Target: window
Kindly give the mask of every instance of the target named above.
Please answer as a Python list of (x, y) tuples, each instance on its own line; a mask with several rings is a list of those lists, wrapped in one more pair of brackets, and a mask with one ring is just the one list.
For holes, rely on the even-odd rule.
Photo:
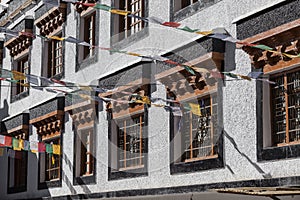
[(143, 133), (144, 119), (143, 115), (141, 115), (134, 117), (121, 120), (118, 120), (118, 140), (119, 158), (118, 160), (119, 170), (124, 170), (132, 168), (136, 168), (143, 167), (143, 161), (145, 145), (145, 141), (143, 137)]
[[(189, 162), (208, 158), (215, 157), (217, 152), (215, 151), (217, 138), (218, 137), (217, 133), (218, 129), (217, 124), (217, 96), (215, 94), (205, 97), (199, 98), (196, 105), (200, 105), (200, 110), (201, 116), (199, 113), (195, 113), (190, 110), (183, 110), (182, 117), (177, 117), (176, 121), (179, 124), (175, 124), (178, 129), (178, 134), (180, 134), (178, 143), (179, 141), (182, 145), (182, 149), (181, 158), (176, 160), (179, 162)], [(184, 102), (183, 105), (187, 105), (190, 102)]]
[[(12, 193), (26, 191), (27, 183), (27, 162), (28, 152), (24, 151), (15, 151), (15, 155), (13, 158), (11, 157), (8, 158), (8, 193)], [(21, 134), (13, 137), (20, 139), (26, 139), (25, 134)], [(9, 149), (12, 151), (14, 150)]]
[[(127, 16), (119, 15), (114, 15), (113, 22), (113, 37), (115, 42), (123, 40), (123, 39), (128, 37), (131, 35), (140, 31), (144, 28), (145, 24), (144, 23), (141, 19)], [(115, 3), (114, 7), (119, 9), (122, 10), (130, 11), (133, 15), (135, 15), (139, 17), (145, 17), (145, 0), (115, 0), (114, 3)]]
[[(83, 33), (83, 40), (89, 44), (91, 45), (95, 45), (95, 22), (96, 12), (94, 12), (94, 13), (90, 15), (83, 18), (83, 27), (85, 27), (81, 30)], [(94, 47), (80, 46), (83, 50), (82, 54), (83, 54), (81, 59), (79, 60), (83, 60), (92, 56), (95, 54), (95, 50)]]
[[(60, 171), (61, 162), (60, 155), (44, 153), (40, 153), (40, 161), (39, 159), (40, 165), (40, 182), (51, 181), (59, 180), (61, 176)], [(56, 136), (54, 137), (49, 139), (43, 140), (42, 141), (46, 143), (60, 145), (60, 137)]]
[[(28, 87), (25, 86), (28, 84), (27, 79), (24, 80), (19, 80), (19, 82), (17, 83), (12, 83), (12, 96), (15, 96), (28, 91)], [(22, 73), (29, 74), (29, 69), (28, 56), (25, 57), (15, 62), (17, 66), (15, 68), (16, 71)]]
[(278, 85), (271, 85), (271, 106), (272, 136), (272, 145), (277, 146), (293, 143), (300, 143), (300, 71), (288, 71), (271, 77), (270, 80), (276, 82)]
[[(53, 39), (49, 41), (48, 42), (48, 67), (47, 76), (48, 78), (61, 74), (63, 70), (63, 64), (62, 45), (62, 41)], [(58, 37), (61, 37), (61, 35), (58, 35)]]
[(188, 6), (193, 4), (199, 1), (200, 0), (174, 0), (174, 12), (176, 12), (186, 7), (188, 7)]
[(94, 172), (94, 164), (93, 145), (93, 128), (90, 128), (86, 129), (78, 130), (76, 142), (76, 172), (76, 177), (92, 175)]

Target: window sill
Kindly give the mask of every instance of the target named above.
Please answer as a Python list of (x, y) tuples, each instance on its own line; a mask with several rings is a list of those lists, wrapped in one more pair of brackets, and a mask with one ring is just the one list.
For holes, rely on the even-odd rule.
[(61, 179), (54, 179), (56, 180), (46, 181), (38, 184), (38, 190), (46, 189), (51, 188), (58, 187), (62, 187), (62, 183)]
[(109, 171), (109, 175), (108, 180), (116, 180), (128, 178), (133, 178), (145, 176), (148, 176), (148, 173), (146, 168), (145, 166), (141, 168), (137, 168), (137, 167), (129, 169), (130, 168), (125, 168), (128, 170), (123, 170), (122, 172), (119, 168), (120, 171), (114, 171), (112, 172), (110, 168)]
[(170, 170), (172, 175), (174, 174), (178, 174), (185, 173), (201, 171), (213, 169), (223, 168), (224, 166), (223, 160), (222, 160), (221, 156), (217, 155), (214, 155), (209, 157), (204, 157), (207, 159), (202, 158), (196, 159), (190, 159), (183, 162), (175, 163), (171, 163), (170, 166)]
[(201, 157), (197, 158), (187, 159), (184, 161), (185, 163), (194, 162), (198, 161), (203, 160), (211, 159), (218, 158), (218, 155), (210, 155), (212, 156)]
[(95, 174), (89, 174), (91, 175), (86, 175), (78, 177), (75, 177), (73, 181), (73, 185), (83, 185), (96, 184), (96, 179)]
[(25, 186), (21, 186), (19, 187), (14, 187), (8, 188), (7, 192), (8, 194), (19, 193), (27, 191), (27, 187)]
[(259, 162), (266, 161), (279, 160), (284, 159), (295, 158), (300, 157), (300, 144), (298, 143), (296, 144), (292, 144), (283, 146), (271, 147), (261, 148), (263, 149), (258, 150), (258, 158), (257, 158)]

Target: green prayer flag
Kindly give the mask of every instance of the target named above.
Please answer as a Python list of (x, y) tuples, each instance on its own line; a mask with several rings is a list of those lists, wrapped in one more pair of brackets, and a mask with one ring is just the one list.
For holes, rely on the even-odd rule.
[(181, 30), (182, 30), (193, 33), (194, 32), (196, 32), (200, 30), (198, 29), (192, 29), (187, 26), (186, 26), (182, 28), (177, 28)]
[(52, 154), (53, 153), (53, 149), (52, 144), (46, 144), (46, 153)]
[(264, 50), (272, 50), (274, 49), (265, 45), (257, 45), (253, 46), (253, 47)]
[(102, 10), (109, 11), (112, 9), (110, 6), (103, 4), (96, 3), (94, 7), (93, 8)]
[(196, 75), (195, 71), (189, 66), (185, 65), (182, 66), (186, 69), (185, 70), (194, 75)]
[(228, 72), (223, 72), (223, 74), (232, 78), (237, 78), (239, 77), (235, 74)]

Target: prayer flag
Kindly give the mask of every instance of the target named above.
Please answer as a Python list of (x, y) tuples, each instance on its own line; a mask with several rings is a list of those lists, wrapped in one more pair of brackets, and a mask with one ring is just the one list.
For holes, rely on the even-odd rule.
[(38, 76), (26, 74), (25, 76), (26, 76), (28, 82), (35, 85), (39, 85)]
[(195, 70), (194, 70), (189, 66), (185, 65), (181, 65), (185, 68), (185, 70), (194, 75), (196, 75)]
[(30, 141), (30, 148), (31, 152), (36, 153), (38, 152), (38, 142), (36, 141)]
[(19, 139), (15, 138), (14, 137), (12, 142), (13, 150), (20, 151), (21, 151), (21, 148), (19, 146)]
[(0, 135), (0, 146), (4, 145), (5, 143), (5, 136), (4, 135)]
[(8, 149), (8, 157), (15, 158), (15, 151), (11, 149)]
[(223, 72), (223, 74), (232, 78), (237, 78), (239, 77), (235, 74), (228, 72)]
[(4, 146), (11, 147), (12, 145), (12, 137), (8, 136), (5, 136), (5, 142)]
[(60, 155), (60, 145), (57, 145), (53, 144), (53, 154)]
[(96, 3), (97, 4), (93, 7), (96, 9), (105, 10), (105, 11), (109, 11), (113, 8), (109, 6), (104, 4)]
[(187, 26), (186, 26), (182, 28), (177, 28), (181, 30), (182, 30), (193, 33), (194, 32), (196, 32), (200, 30), (198, 29), (192, 29)]
[(110, 10), (111, 13), (120, 15), (124, 15), (125, 16), (131, 13), (130, 11), (121, 10), (115, 9)]
[(40, 79), (40, 86), (50, 86), (48, 85), (53, 84), (53, 82), (47, 78), (43, 77), (39, 77)]
[(12, 71), (13, 79), (16, 80), (25, 80), (26, 78), (25, 74), (17, 71)]
[(274, 49), (265, 45), (255, 45), (252, 47), (257, 48), (263, 50), (272, 50)]
[(50, 154), (54, 153), (53, 152), (52, 144), (46, 144), (46, 152)]
[(197, 31), (196, 34), (205, 35), (205, 36), (209, 35), (213, 33), (212, 31)]
[(249, 77), (244, 75), (238, 74), (237, 75), (239, 76), (243, 79), (250, 81), (253, 80)]
[(24, 149), (25, 151), (29, 151), (30, 149), (30, 142), (26, 140), (24, 142)]
[(69, 37), (65, 38), (65, 41), (72, 43), (77, 43), (77, 44), (82, 42), (84, 41), (81, 41), (71, 36), (67, 36)]
[(23, 139), (19, 139), (19, 148), (22, 150), (24, 150), (24, 140)]
[(58, 41), (62, 41), (66, 38), (62, 38), (57, 36), (48, 36), (49, 39), (60, 40)]
[(163, 23), (162, 24), (162, 25), (175, 28), (179, 27), (181, 24), (177, 22), (165, 22)]
[(41, 142), (39, 142), (38, 145), (38, 152), (45, 152), (46, 151), (46, 147), (45, 143)]
[(201, 109), (199, 104), (191, 103), (186, 103), (182, 106), (184, 106), (184, 108), (190, 111), (194, 114), (200, 116), (202, 116)]
[(263, 75), (263, 72), (249, 72), (247, 76), (251, 78), (257, 79), (262, 73)]
[(137, 56), (141, 56), (141, 54), (139, 54), (132, 52), (127, 52), (128, 55)]

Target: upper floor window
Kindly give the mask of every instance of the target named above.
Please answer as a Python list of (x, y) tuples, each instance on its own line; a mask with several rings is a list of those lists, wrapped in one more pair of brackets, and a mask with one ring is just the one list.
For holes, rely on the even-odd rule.
[[(63, 56), (62, 45), (62, 41), (53, 39), (47, 42), (48, 48), (46, 52), (45, 52), (48, 56), (48, 60), (47, 77), (49, 78), (58, 75), (62, 73), (63, 63)], [(61, 34), (59, 34), (58, 37), (61, 37)]]
[[(115, 15), (113, 19), (112, 30), (113, 28), (113, 41), (116, 42), (120, 41), (140, 31), (144, 28), (145, 24), (142, 20), (138, 18), (121, 15)], [(115, 0), (114, 3), (114, 7), (121, 10), (126, 10), (139, 17), (145, 17), (145, 0)]]
[(25, 77), (23, 78), (18, 77), (20, 72), (20, 74), (29, 74), (30, 69), (29, 68), (28, 55), (18, 60), (14, 61), (14, 65), (15, 63), (13, 74), (15, 80), (16, 78), (17, 83), (12, 83), (12, 98), (14, 98), (17, 96), (26, 92), (28, 92), (28, 82), (26, 78)]
[(272, 136), (272, 144), (276, 146), (300, 142), (300, 70), (295, 71), (289, 71), (272, 76), (269, 80), (276, 82), (278, 85), (271, 85), (271, 94), (270, 96), (271, 106)]
[(174, 12), (176, 12), (186, 7), (188, 7), (188, 6), (193, 4), (199, 1), (200, 0), (174, 0)]

